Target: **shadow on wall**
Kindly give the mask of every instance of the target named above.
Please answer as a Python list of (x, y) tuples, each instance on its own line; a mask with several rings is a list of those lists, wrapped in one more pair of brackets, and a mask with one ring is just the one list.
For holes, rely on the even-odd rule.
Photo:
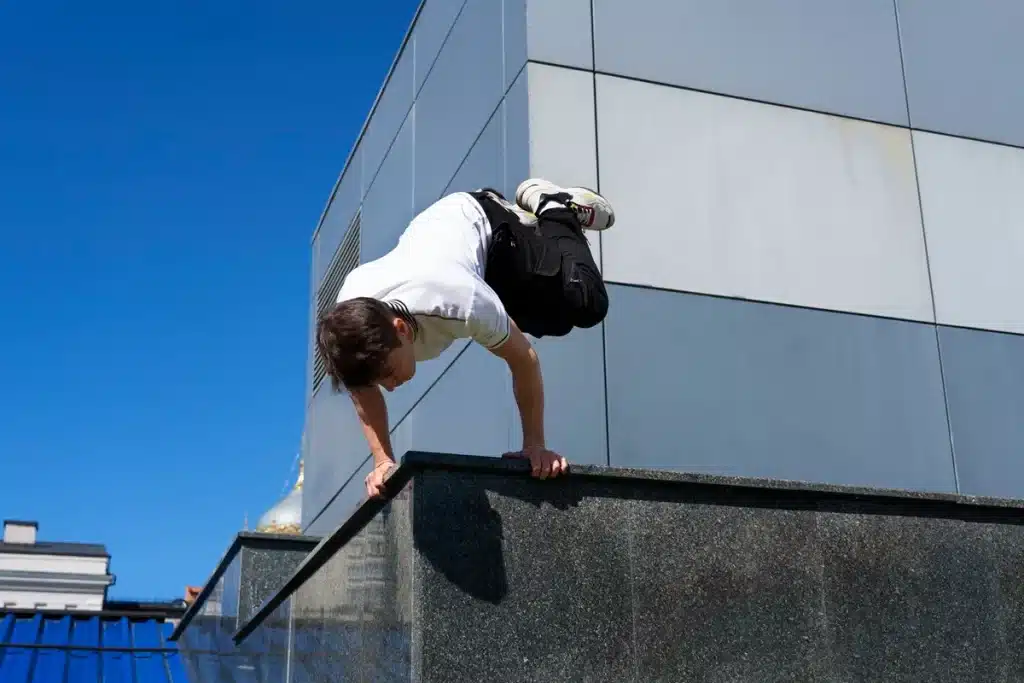
[[(421, 504), (414, 511), (413, 536), (415, 545), (422, 556), (432, 567), (462, 591), (476, 599), (499, 605), (509, 592), (502, 548), (505, 537), (502, 517), (491, 503), (489, 494), (508, 499), (515, 499), (539, 509), (544, 504), (561, 511), (577, 507), (583, 498), (582, 488), (574, 486), (563, 486), (553, 490), (525, 485), (514, 479), (493, 481), (482, 487), (479, 481), (452, 477), (443, 506), (434, 502), (427, 511)], [(418, 504), (423, 498), (413, 497)]]

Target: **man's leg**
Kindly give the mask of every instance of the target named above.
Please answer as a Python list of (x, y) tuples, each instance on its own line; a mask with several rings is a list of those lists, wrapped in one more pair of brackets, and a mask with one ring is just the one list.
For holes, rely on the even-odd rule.
[(608, 228), (614, 221), (610, 206), (598, 195), (582, 189), (565, 190), (545, 181), (531, 180), (522, 184), (517, 194), (518, 206), (510, 203), (493, 190), (474, 193), (491, 222), (494, 235), (488, 261), (486, 279), (505, 304), (509, 313), (523, 331), (536, 337), (566, 335), (575, 327), (591, 327), (604, 320), (608, 307), (607, 292), (580, 223), (599, 229)]
[(520, 185), (516, 195), (517, 205), (538, 216), (538, 230), (544, 240), (553, 245), (561, 257), (560, 286), (559, 296), (563, 313), (574, 327), (590, 328), (603, 321), (608, 311), (608, 296), (600, 270), (595, 261), (583, 228), (597, 231), (609, 228), (614, 224), (614, 213), (609, 203), (597, 193), (584, 188), (562, 188), (542, 179), (529, 179)]

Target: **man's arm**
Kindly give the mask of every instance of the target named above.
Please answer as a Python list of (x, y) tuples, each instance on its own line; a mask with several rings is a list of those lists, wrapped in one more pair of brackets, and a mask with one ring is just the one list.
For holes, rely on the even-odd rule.
[(540, 359), (530, 342), (513, 322), (506, 342), (491, 351), (496, 355), (506, 361), (512, 374), (514, 395), (522, 419), (523, 441), (524, 450), (545, 448), (544, 411), (544, 393)]
[(540, 359), (532, 345), (515, 324), (511, 322), (509, 339), (499, 346), (491, 349), (492, 353), (506, 361), (512, 374), (514, 394), (522, 421), (523, 439), (523, 454), (530, 460), (534, 476), (544, 479), (550, 476), (557, 476), (569, 469), (565, 459), (546, 448), (544, 416), (545, 401)]
[(369, 445), (374, 461), (374, 469), (386, 464), (393, 464), (395, 461), (390, 440), (387, 406), (380, 387), (374, 386), (368, 388), (353, 390), (351, 396), (366, 439)]

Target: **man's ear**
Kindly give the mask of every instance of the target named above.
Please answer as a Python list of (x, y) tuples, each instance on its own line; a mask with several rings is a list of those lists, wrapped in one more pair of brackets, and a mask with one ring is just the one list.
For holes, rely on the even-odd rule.
[(393, 324), (396, 331), (401, 338), (412, 341), (413, 333), (410, 324), (400, 316), (394, 316)]

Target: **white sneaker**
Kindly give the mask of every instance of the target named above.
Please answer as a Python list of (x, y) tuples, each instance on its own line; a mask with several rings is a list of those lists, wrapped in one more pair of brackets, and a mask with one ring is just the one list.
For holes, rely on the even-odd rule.
[(587, 188), (577, 187), (563, 188), (543, 179), (534, 178), (521, 182), (516, 193), (516, 203), (522, 208), (534, 214), (540, 214), (549, 202), (564, 205), (575, 212), (582, 227), (587, 230), (600, 231), (613, 227), (615, 220), (614, 211), (609, 203), (603, 196)]
[(510, 202), (494, 189), (488, 188), (475, 191), (485, 194), (503, 207), (517, 216), (521, 223), (529, 226), (536, 225), (537, 221), (536, 215), (515, 204)]

